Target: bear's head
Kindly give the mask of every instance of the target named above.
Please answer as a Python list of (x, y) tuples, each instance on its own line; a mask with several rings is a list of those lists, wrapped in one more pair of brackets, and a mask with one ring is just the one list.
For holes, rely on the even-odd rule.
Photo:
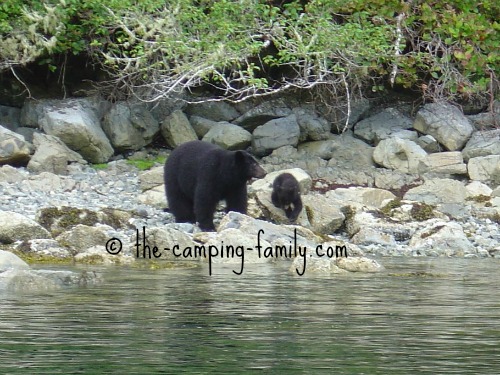
[(247, 152), (239, 150), (235, 152), (235, 157), (236, 163), (238, 170), (244, 173), (248, 181), (252, 178), (263, 178), (267, 174), (265, 170), (261, 167), (255, 158)]

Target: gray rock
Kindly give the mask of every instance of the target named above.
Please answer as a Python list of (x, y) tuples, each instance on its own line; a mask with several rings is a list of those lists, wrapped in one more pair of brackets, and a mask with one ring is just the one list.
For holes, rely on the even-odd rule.
[(223, 121), (230, 122), (240, 116), (240, 113), (230, 104), (226, 102), (222, 101), (207, 101), (209, 102), (204, 102), (188, 104), (185, 111), (187, 115), (192, 116), (197, 116), (217, 122)]
[(26, 164), (30, 158), (31, 150), (31, 145), (27, 142), (25, 140), (23, 136), (12, 131), (0, 125), (0, 165), (4, 164), (19, 165)]
[[(219, 250), (216, 255), (210, 257), (210, 261), (215, 264), (236, 264), (237, 266), (233, 268), (236, 273), (241, 273), (246, 264), (256, 264), (269, 263), (277, 260), (273, 258), (267, 258), (259, 255), (258, 251), (249, 251), (248, 249), (255, 249), (255, 237), (251, 234), (239, 230), (234, 228), (227, 228), (216, 233), (205, 242), (202, 244), (208, 249), (209, 245)], [(265, 240), (261, 240), (261, 245), (265, 248), (271, 246), (271, 244)], [(224, 244), (226, 251), (221, 248), (221, 244)], [(234, 249), (228, 250), (231, 245)], [(203, 260), (208, 261), (208, 257)]]
[(162, 185), (154, 187), (148, 190), (144, 191), (139, 195), (137, 199), (139, 203), (161, 209), (168, 208), (168, 202), (166, 201), (165, 188), (163, 184)]
[(68, 165), (72, 163), (88, 164), (81, 155), (70, 149), (61, 141), (56, 137), (40, 133), (34, 133), (33, 144), (35, 148), (35, 153), (31, 158), (27, 166), (27, 169), (32, 172), (48, 172), (65, 175), (68, 174)]
[(272, 120), (284, 117), (288, 117), (292, 114), (292, 110), (287, 106), (282, 98), (266, 101), (244, 113), (243, 115), (232, 121), (234, 124), (238, 125), (251, 132), (258, 127), (271, 121)]
[(189, 118), (190, 123), (196, 134), (199, 139), (202, 139), (209, 130), (217, 124), (218, 124), (218, 121), (214, 121), (206, 118), (194, 115), (190, 117)]
[(339, 268), (346, 270), (350, 272), (375, 273), (383, 271), (385, 268), (379, 263), (375, 260), (364, 257), (341, 257), (343, 258), (338, 258), (336, 263)]
[(497, 185), (500, 184), (500, 155), (489, 155), (489, 156), (470, 158), (467, 166), (469, 175), (472, 180), (490, 182)]
[(92, 247), (101, 245), (104, 246), (109, 239), (106, 230), (103, 228), (79, 224), (62, 233), (56, 237), (56, 241), (63, 247), (69, 249), (73, 255), (83, 252)]
[(427, 155), (425, 151), (413, 141), (405, 140), (397, 138), (390, 138), (380, 141), (379, 143), (375, 148), (373, 154), (373, 158), (376, 163), (387, 168), (398, 170), (405, 173), (417, 173), (419, 167), (420, 161), (424, 159)]
[(350, 205), (357, 205), (375, 208), (380, 208), (384, 206), (387, 201), (393, 200), (397, 197), (392, 193), (386, 190), (376, 188), (364, 187), (351, 187), (347, 188), (337, 188), (337, 189), (328, 191), (325, 195), (332, 202), (341, 202), (343, 207)]
[(13, 183), (17, 184), (28, 177), (29, 176), (25, 173), (21, 172), (20, 170), (9, 165), (4, 165), (0, 167), (0, 182)]
[(476, 254), (476, 250), (473, 244), (469, 241), (462, 228), (457, 222), (434, 222), (429, 226), (427, 226), (417, 231), (412, 237), (408, 245), (415, 250), (412, 250), (420, 255), (443, 256), (465, 256), (471, 254)]
[(428, 153), (436, 153), (442, 151), (441, 147), (435, 138), (430, 135), (424, 135), (420, 137), (415, 141), (420, 147), (421, 147)]
[(155, 134), (159, 132), (160, 127), (158, 122), (144, 105), (125, 102), (118, 102), (113, 105), (103, 118), (102, 127), (115, 149), (120, 152), (126, 151), (137, 150), (151, 143)]
[(351, 238), (352, 243), (359, 245), (365, 245), (363, 246), (374, 244), (385, 246), (396, 247), (396, 242), (393, 236), (387, 233), (380, 232), (379, 230), (369, 227), (361, 227), (359, 231)]
[(308, 110), (301, 107), (293, 108), (293, 112), (295, 115), (300, 128), (300, 137), (299, 141), (302, 142), (309, 140), (310, 141), (317, 141), (329, 139), (331, 126), (328, 121), (323, 118), (319, 117), (314, 111)]
[(298, 149), (299, 154), (304, 155), (304, 157), (318, 157), (322, 159), (327, 160), (331, 159), (337, 146), (335, 140), (322, 140), (318, 141), (312, 141), (306, 142), (299, 144)]
[(471, 122), (477, 130), (498, 129), (500, 122), (500, 100), (495, 100), (493, 104), (492, 109), (475, 115), (470, 115), (466, 117), (471, 121)]
[(461, 150), (475, 130), (469, 121), (458, 108), (449, 104), (441, 103), (431, 103), (426, 105), (418, 111), (413, 127), (420, 132), (432, 136), (448, 150), (453, 151)]
[(93, 163), (104, 163), (113, 155), (114, 151), (106, 135), (102, 129), (98, 118), (95, 112), (83, 101), (70, 99), (58, 102), (44, 107), (43, 112), (39, 120), (40, 126), (46, 133), (57, 137), (71, 149), (79, 153), (87, 161)]
[(52, 239), (34, 239), (30, 240), (24, 241), (16, 245), (15, 249), (24, 253), (33, 255), (36, 257), (45, 257), (59, 259), (67, 259), (72, 258), (71, 252), (66, 248), (60, 245), (56, 240)]
[(463, 183), (459, 181), (450, 179), (433, 179), (424, 182), (424, 184), (409, 190), (404, 196), (404, 200), (416, 201), (425, 203), (431, 205), (450, 203), (464, 204), (467, 195), (467, 191)]
[(51, 238), (50, 233), (44, 228), (33, 220), (15, 212), (5, 211), (0, 211), (0, 243), (9, 244), (19, 240), (27, 240), (39, 238)]
[[(347, 105), (342, 104), (334, 111), (333, 115), (331, 131), (335, 133), (342, 133), (349, 129), (352, 129), (354, 125), (360, 121), (370, 109), (371, 109), (372, 105), (368, 99), (364, 98), (357, 99), (353, 100), (350, 103), (351, 108), (350, 109), (349, 119), (347, 119), (348, 110), (347, 109)], [(329, 108), (324, 111), (329, 112), (332, 110)]]
[(20, 114), (21, 110), (19, 108), (0, 105), (0, 125), (5, 127), (13, 131), (17, 131), (17, 129), (20, 125)]
[(484, 156), (495, 155), (500, 155), (500, 129), (494, 129), (496, 130), (481, 131), (477, 131), (473, 133), (462, 152), (464, 159), (467, 161), (472, 158)]
[(277, 225), (273, 223), (252, 218), (243, 214), (235, 212), (228, 212), (222, 219), (218, 228), (218, 232), (231, 228), (237, 229), (253, 238), (253, 248), (257, 246), (258, 238), (261, 242), (261, 246), (263, 240), (271, 244), (273, 247), (277, 245), (289, 247), (295, 245), (305, 247), (310, 250), (315, 249), (317, 244), (324, 241), (308, 229), (297, 226), (291, 226)]
[(469, 197), (475, 197), (484, 196), (488, 197), (492, 196), (493, 191), (491, 188), (484, 184), (478, 181), (471, 181), (470, 183), (466, 185), (467, 195)]
[(54, 101), (47, 100), (43, 100), (27, 99), (24, 103), (20, 113), (20, 124), (25, 127), (34, 128), (36, 129), (39, 128), (39, 119), (43, 114), (45, 106), (49, 104)]
[(379, 168), (375, 170), (374, 177), (374, 186), (381, 189), (390, 190), (400, 190), (409, 186), (417, 186), (423, 183), (419, 176), (415, 175), (412, 175), (395, 170), (391, 170), (383, 168)]
[[(401, 131), (407, 130), (412, 128), (412, 120), (396, 109), (392, 108), (387, 108), (375, 115), (360, 121), (354, 126), (354, 134), (360, 138), (371, 144), (377, 145), (382, 140), (394, 136), (395, 133), (402, 134)], [(408, 137), (416, 137), (412, 134), (404, 134), (405, 139)]]
[(420, 173), (449, 174), (451, 175), (456, 174), (467, 174), (467, 166), (464, 164), (462, 154), (460, 151), (452, 151), (448, 152), (444, 152), (431, 154), (426, 155), (425, 158), (421, 159), (418, 169)]
[(152, 189), (156, 187), (164, 185), (164, 166), (158, 166), (143, 172), (139, 172), (139, 182), (140, 188), (142, 192)]
[(322, 195), (316, 194), (302, 195), (302, 200), (304, 208), (302, 213), (305, 213), (309, 223), (308, 227), (316, 233), (325, 234), (333, 234), (344, 224), (345, 217), (341, 210), (341, 205), (332, 204), (332, 200)]
[(373, 156), (374, 148), (363, 141), (354, 137), (352, 132), (346, 132), (341, 135), (337, 136), (333, 139), (334, 143), (333, 151), (327, 166), (345, 168), (351, 170), (363, 170), (367, 168), (371, 168), (375, 166)]
[(38, 293), (66, 287), (78, 287), (83, 286), (96, 285), (102, 282), (101, 276), (94, 271), (84, 271), (80, 273), (70, 271), (56, 270), (10, 270), (0, 274), (0, 290), (5, 290), (16, 293)]
[(27, 263), (21, 259), (16, 255), (10, 252), (2, 250), (0, 250), (0, 274), (10, 269), (29, 269), (29, 267)]
[[(149, 246), (152, 255), (155, 246), (157, 250), (156, 255), (158, 257), (152, 259), (160, 260), (191, 261), (199, 261), (203, 258), (196, 252), (195, 246), (199, 244), (194, 242), (191, 236), (184, 232), (169, 226), (145, 228), (145, 240), (144, 237), (144, 232), (139, 231), (139, 242)], [(132, 253), (138, 258), (144, 258), (144, 248), (141, 248), (137, 254), (137, 247), (132, 245)], [(130, 240), (130, 244), (135, 244), (138, 236), (135, 233)], [(191, 252), (187, 253), (182, 252), (188, 248), (192, 250)], [(178, 248), (174, 249), (175, 245)]]
[(283, 146), (290, 145), (296, 147), (300, 136), (300, 128), (296, 120), (295, 114), (290, 116), (269, 121), (263, 125), (259, 126), (253, 131), (252, 138), (252, 148), (254, 153), (259, 156), (269, 155), (274, 150)]
[(198, 140), (198, 138), (189, 121), (186, 115), (180, 110), (176, 110), (166, 118), (164, 120), (161, 125), (161, 133), (167, 143), (171, 148), (175, 148), (181, 144), (189, 141)]
[(227, 150), (243, 150), (250, 146), (252, 138), (252, 134), (246, 130), (239, 126), (226, 122), (219, 122), (206, 133), (202, 140), (211, 143), (215, 144)]

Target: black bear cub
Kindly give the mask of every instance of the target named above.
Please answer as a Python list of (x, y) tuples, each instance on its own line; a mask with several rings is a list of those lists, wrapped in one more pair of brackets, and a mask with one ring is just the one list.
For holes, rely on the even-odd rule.
[(215, 230), (213, 219), (218, 202), (222, 200), (226, 200), (226, 211), (234, 211), (246, 214), (247, 208), (247, 181), (253, 178), (263, 178), (267, 173), (250, 154), (245, 151), (228, 151), (208, 142), (198, 141), (191, 141), (183, 144), (174, 149), (164, 165), (164, 178), (166, 195), (170, 210), (175, 217), (176, 222), (184, 222), (197, 223), (202, 230)]
[(300, 213), (303, 207), (300, 195), (300, 190), (299, 183), (293, 175), (289, 173), (283, 173), (276, 177), (273, 183), (273, 189), (271, 197), (273, 203), (276, 207), (284, 209), (287, 218), (291, 221), (295, 221)]

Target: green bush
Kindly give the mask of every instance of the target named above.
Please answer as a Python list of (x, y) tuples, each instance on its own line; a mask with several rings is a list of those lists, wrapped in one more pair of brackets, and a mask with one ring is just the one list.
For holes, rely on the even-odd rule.
[(256, 0), (222, 1), (200, 0), (4, 0), (0, 6), (0, 70), (11, 69), (35, 61), (46, 64), (53, 70), (63, 68), (55, 63), (54, 56), (68, 54), (85, 55), (113, 77), (115, 85), (123, 95), (138, 95), (148, 100), (156, 100), (171, 93), (200, 86), (211, 87), (214, 95), (236, 100), (251, 96), (267, 94), (292, 87), (300, 88), (327, 85), (344, 90), (343, 95), (356, 88), (381, 90), (391, 84), (420, 92), (426, 100), (469, 100), (491, 96), (498, 82), (500, 39), (500, 6), (496, 0), (474, 1), (440, 1), (350, 0), (275, 1)]

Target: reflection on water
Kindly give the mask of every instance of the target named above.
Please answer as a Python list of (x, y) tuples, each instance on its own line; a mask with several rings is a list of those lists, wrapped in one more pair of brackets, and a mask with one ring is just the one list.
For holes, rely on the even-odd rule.
[(264, 369), (266, 373), (289, 374), (409, 374), (413, 372), (425, 374), (500, 374), (500, 277), (498, 260), (427, 259), (383, 258), (381, 262), (388, 268), (384, 274), (325, 277), (310, 274), (300, 277), (286, 271), (286, 265), (247, 265), (241, 277), (218, 264), (211, 277), (205, 269), (163, 270), (143, 270), (119, 268), (104, 269), (105, 284), (85, 289), (68, 289), (34, 295), (0, 295), (0, 374), (116, 374), (243, 373), (253, 369)]

